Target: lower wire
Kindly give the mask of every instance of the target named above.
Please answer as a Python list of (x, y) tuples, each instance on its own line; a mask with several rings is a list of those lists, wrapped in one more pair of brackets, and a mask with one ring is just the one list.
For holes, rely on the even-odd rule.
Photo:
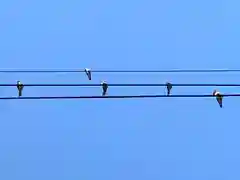
[[(33, 97), (0, 97), (0, 100), (38, 100), (43, 99), (41, 100), (48, 99), (120, 99), (139, 98), (191, 98), (212, 97), (216, 97), (213, 95), (209, 95), (209, 94), (207, 95), (168, 95), (170, 96), (164, 95), (127, 95), (129, 96), (124, 95), (118, 96), (51, 96)], [(236, 97), (240, 96), (240, 94), (222, 94), (223, 97)]]

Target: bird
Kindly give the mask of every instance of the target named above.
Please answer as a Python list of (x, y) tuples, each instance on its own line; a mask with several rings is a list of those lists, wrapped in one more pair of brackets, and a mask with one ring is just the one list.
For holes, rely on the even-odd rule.
[(22, 95), (22, 93), (24, 86), (20, 81), (17, 81), (17, 82), (18, 96), (21, 97)]
[(103, 89), (102, 95), (105, 96), (107, 92), (108, 88), (108, 85), (106, 81), (102, 81), (101, 86), (102, 84), (102, 91)]
[(84, 69), (86, 70), (84, 70), (89, 80), (93, 79), (92, 78), (91, 75), (92, 77), (91, 73), (91, 69), (87, 68)]
[(170, 82), (166, 82), (167, 94), (168, 97), (171, 93), (172, 85)]
[(215, 90), (213, 92), (213, 96), (216, 96), (216, 99), (218, 103), (221, 108), (223, 107), (223, 96), (219, 91)]

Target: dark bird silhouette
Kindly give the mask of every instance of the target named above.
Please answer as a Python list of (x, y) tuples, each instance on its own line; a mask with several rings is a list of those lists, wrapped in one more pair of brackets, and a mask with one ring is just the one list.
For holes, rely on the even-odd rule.
[(17, 81), (17, 82), (18, 96), (21, 97), (22, 95), (22, 93), (24, 86), (20, 81)]
[(85, 72), (89, 80), (91, 80), (92, 79), (91, 70), (92, 69), (85, 68)]
[(103, 90), (102, 95), (105, 96), (106, 95), (108, 88), (108, 83), (107, 85), (106, 81), (102, 81), (101, 86), (102, 84), (102, 92)]
[(172, 84), (169, 82), (166, 83), (167, 93), (168, 97), (171, 93), (172, 88)]
[(218, 103), (221, 108), (223, 107), (223, 95), (219, 92), (216, 90), (214, 90), (213, 93), (214, 96), (216, 96), (216, 99)]

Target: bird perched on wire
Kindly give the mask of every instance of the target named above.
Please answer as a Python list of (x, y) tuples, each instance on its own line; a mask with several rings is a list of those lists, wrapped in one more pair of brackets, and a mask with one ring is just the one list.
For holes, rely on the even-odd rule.
[(101, 86), (102, 84), (102, 91), (103, 89), (102, 95), (105, 96), (107, 92), (108, 88), (108, 83), (107, 85), (106, 81), (102, 81)]
[(168, 97), (171, 93), (172, 85), (170, 82), (166, 82), (167, 93)]
[(20, 81), (17, 81), (17, 82), (18, 96), (21, 97), (22, 95), (22, 93), (24, 86)]
[(91, 69), (87, 68), (84, 69), (86, 70), (84, 70), (89, 80), (93, 79), (92, 78), (91, 75), (92, 77), (91, 73)]
[(216, 96), (216, 99), (218, 103), (221, 108), (223, 107), (223, 95), (221, 93), (216, 90), (213, 91), (213, 96)]

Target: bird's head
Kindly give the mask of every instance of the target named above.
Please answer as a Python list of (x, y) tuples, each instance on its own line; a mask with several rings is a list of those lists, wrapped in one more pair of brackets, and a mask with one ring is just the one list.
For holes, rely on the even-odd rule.
[(214, 90), (213, 93), (213, 95), (215, 95), (217, 91), (218, 90)]

